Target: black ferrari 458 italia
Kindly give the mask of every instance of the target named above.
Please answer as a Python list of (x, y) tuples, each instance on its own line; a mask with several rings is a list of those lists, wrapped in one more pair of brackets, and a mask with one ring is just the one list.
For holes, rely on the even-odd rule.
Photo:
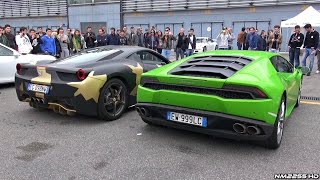
[(18, 98), (20, 101), (29, 102), (30, 106), (36, 108), (47, 108), (59, 113), (70, 115), (76, 113), (95, 116), (108, 120), (114, 120), (120, 117), (125, 110), (136, 103), (136, 94), (142, 73), (169, 63), (168, 60), (156, 52), (146, 48), (138, 47), (116, 46), (106, 46), (86, 50), (70, 57), (52, 62), (42, 62), (36, 65), (26, 64), (17, 64), (16, 69), (15, 85)]

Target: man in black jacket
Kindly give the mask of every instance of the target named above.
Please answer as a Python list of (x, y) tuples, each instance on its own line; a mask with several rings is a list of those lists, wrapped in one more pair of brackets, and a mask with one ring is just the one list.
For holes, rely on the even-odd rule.
[(304, 40), (304, 36), (301, 32), (300, 34), (300, 26), (298, 25), (296, 26), (295, 27), (295, 31), (291, 36), (288, 44), (289, 50), (289, 57), (291, 64), (297, 67), (300, 65), (300, 58), (299, 60), (300, 54), (300, 48), (302, 47)]
[(184, 28), (181, 28), (179, 33), (176, 38), (175, 50), (176, 52), (176, 60), (179, 60), (179, 56), (180, 56), (181, 60), (182, 58), (183, 60), (185, 51), (187, 48), (187, 42)]
[(95, 33), (92, 32), (92, 28), (91, 27), (87, 27), (87, 32), (84, 36), (85, 41), (86, 43), (86, 47), (89, 48), (93, 48), (95, 47), (95, 43), (96, 39)]
[(40, 46), (40, 45), (42, 42), (42, 41), (39, 34), (34, 31), (36, 30), (32, 29), (30, 31), (30, 37), (31, 35), (30, 41), (32, 45), (33, 48), (31, 52), (33, 54), (38, 54), (42, 53)]
[(120, 36), (116, 34), (115, 30), (116, 29), (112, 27), (111, 29), (110, 27), (111, 32), (108, 36), (107, 34), (107, 45), (120, 45), (119, 37)]
[(187, 42), (188, 48), (186, 50), (186, 57), (191, 56), (196, 48), (196, 36), (194, 34), (194, 30), (195, 29), (191, 28), (190, 27), (189, 34), (187, 37)]
[(11, 26), (8, 24), (7, 23), (4, 27), (4, 32), (5, 30), (4, 35), (5, 35), (8, 42), (9, 47), (13, 49), (17, 50), (17, 46), (16, 44), (15, 37), (12, 33), (11, 35)]
[(306, 66), (306, 61), (309, 56), (310, 63), (309, 66), (310, 72), (306, 75), (309, 76), (310, 76), (313, 68), (315, 55), (316, 54), (316, 50), (318, 46), (319, 42), (319, 33), (312, 28), (311, 24), (306, 24), (304, 27), (306, 30), (307, 31), (305, 39), (304, 46), (305, 49), (302, 62), (302, 66)]

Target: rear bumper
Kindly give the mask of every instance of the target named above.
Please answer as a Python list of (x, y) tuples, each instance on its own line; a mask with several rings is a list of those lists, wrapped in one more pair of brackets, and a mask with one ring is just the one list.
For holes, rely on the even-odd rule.
[(20, 101), (27, 102), (31, 102), (37, 107), (47, 108), (50, 109), (55, 109), (52, 107), (60, 107), (68, 111), (91, 116), (97, 116), (97, 104), (91, 99), (87, 101), (81, 96), (75, 96), (76, 89), (65, 84), (61, 84), (53, 83), (50, 84), (50, 89), (48, 94), (38, 93), (31, 91), (27, 90), (27, 84), (32, 82), (29, 80), (16, 77), (15, 80), (15, 85), (17, 96)]
[[(147, 112), (147, 114), (143, 114), (140, 112), (139, 114), (143, 120), (155, 124), (162, 125), (171, 127), (179, 129), (187, 130), (195, 132), (202, 133), (219, 137), (234, 139), (245, 140), (263, 141), (270, 137), (273, 131), (274, 126), (257, 120), (251, 119), (235, 116), (219, 113), (198, 110), (164, 105), (155, 104), (147, 103), (139, 103), (135, 106), (139, 109), (144, 108)], [(200, 127), (196, 126), (172, 121), (168, 121), (166, 116), (168, 111), (193, 115), (199, 116), (207, 118), (207, 127)], [(242, 134), (238, 133), (233, 130), (233, 125), (238, 122), (247, 126), (258, 126), (261, 130), (261, 134), (257, 135), (250, 135), (247, 133)]]

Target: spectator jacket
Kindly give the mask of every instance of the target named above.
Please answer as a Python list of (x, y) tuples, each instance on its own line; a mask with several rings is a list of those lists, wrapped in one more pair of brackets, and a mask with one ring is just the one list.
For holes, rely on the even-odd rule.
[(177, 48), (181, 48), (183, 50), (189, 49), (188, 48), (187, 36), (183, 35), (185, 34), (181, 35), (180, 36), (180, 32), (176, 37), (176, 39), (175, 37), (176, 41), (174, 47)]
[(3, 33), (0, 37), (0, 43), (6, 46), (10, 46), (9, 45), (8, 41), (5, 35)]
[[(162, 49), (171, 50), (173, 47), (173, 41), (175, 40), (174, 36), (170, 35), (165, 35), (160, 38), (161, 43), (161, 47)], [(167, 39), (165, 38), (168, 37)]]
[(129, 36), (128, 41), (128, 45), (134, 46), (138, 46), (139, 41), (138, 40), (138, 36), (134, 33), (130, 33)]
[(148, 48), (155, 50), (158, 48), (159, 42), (159, 38), (157, 36), (151, 35), (148, 37), (148, 42), (147, 40), (148, 44)]
[[(277, 38), (274, 37), (276, 36), (275, 33), (274, 33), (272, 34), (271, 34), (268, 38), (267, 44), (270, 46), (267, 46), (271, 49), (273, 49), (279, 50), (281, 48), (282, 40), (282, 35), (279, 33)], [(275, 43), (271, 40), (276, 39), (275, 42), (276, 43), (276, 47), (274, 48), (273, 47), (273, 43)]]
[(48, 54), (54, 56), (56, 55), (56, 47), (55, 38), (50, 37), (46, 35), (41, 37), (42, 42), (41, 46), (40, 46), (43, 53)]
[(227, 49), (229, 44), (229, 39), (232, 37), (228, 34), (226, 34), (222, 33), (218, 35), (217, 38), (218, 48), (222, 48)]
[(191, 46), (191, 47), (193, 50), (196, 49), (196, 37), (197, 36), (193, 35), (193, 39), (192, 43), (190, 37), (192, 36), (188, 35), (186, 41), (187, 39), (187, 48), (185, 49), (190, 49), (190, 44)]
[(302, 46), (304, 42), (304, 35), (301, 33), (295, 33), (293, 34), (292, 34), (289, 40), (288, 46), (291, 48), (299, 48), (299, 50)]
[(106, 34), (102, 35), (98, 35), (96, 39), (97, 39), (97, 47), (102, 46), (106, 46), (107, 45), (107, 41), (108, 39)]
[(137, 33), (138, 46), (143, 47), (145, 46), (145, 42), (144, 41), (145, 39), (143, 34), (141, 33)]
[(107, 37), (107, 45), (120, 45), (119, 36), (115, 34), (109, 34)]
[(241, 44), (244, 44), (245, 42), (245, 32), (241, 31), (238, 35), (237, 38), (237, 42)]
[(257, 50), (258, 48), (258, 44), (259, 38), (257, 34), (255, 33), (251, 34), (248, 34), (247, 40), (246, 40), (248, 43), (248, 47), (253, 50)]
[(42, 44), (42, 41), (40, 37), (38, 39), (35, 35), (34, 37), (31, 37), (30, 42), (31, 40), (31, 44), (33, 48), (34, 49), (30, 52), (33, 54), (38, 54), (42, 52), (41, 49), (40, 44)]
[(30, 41), (29, 37), (27, 35), (23, 35), (23, 37), (21, 33), (20, 34), (16, 36), (16, 42), (18, 47), (18, 51), (23, 54), (27, 54), (30, 53), (33, 48)]
[(128, 45), (128, 41), (126, 36), (122, 37), (119, 37), (119, 45), (124, 46), (124, 45)]
[(8, 47), (12, 48), (13, 49), (17, 50), (17, 44), (16, 46), (15, 36), (13, 34), (9, 33), (5, 33), (2, 35), (5, 35), (7, 40), (8, 40)]
[(92, 48), (96, 46), (95, 45), (96, 37), (94, 33), (87, 33), (84, 35), (84, 39), (86, 43), (86, 47), (88, 48)]
[(304, 44), (304, 48), (312, 48), (316, 49), (318, 47), (319, 41), (319, 34), (318, 32), (314, 30), (315, 31), (313, 31), (309, 33), (307, 31)]

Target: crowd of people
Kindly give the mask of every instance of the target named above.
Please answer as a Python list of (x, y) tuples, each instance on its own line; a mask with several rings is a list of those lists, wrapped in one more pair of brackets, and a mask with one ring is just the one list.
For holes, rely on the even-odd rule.
[(87, 27), (86, 32), (82, 33), (78, 30), (72, 30), (71, 28), (67, 28), (66, 32), (61, 28), (54, 30), (47, 28), (44, 33), (42, 27), (38, 27), (37, 30), (31, 29), (28, 31), (26, 27), (22, 27), (15, 37), (11, 32), (11, 26), (7, 24), (3, 27), (0, 27), (0, 43), (17, 50), (22, 54), (26, 54), (30, 53), (35, 54), (46, 54), (54, 56), (58, 58), (63, 58), (75, 53), (79, 52), (84, 49), (110, 45), (117, 45), (138, 46), (153, 49), (169, 59), (171, 55), (171, 50), (176, 49), (177, 59), (192, 55), (194, 50), (196, 47), (196, 38), (194, 34), (194, 29), (190, 28), (188, 34), (185, 34), (185, 30), (181, 28), (180, 33), (176, 36), (173, 35), (169, 27), (165, 28), (165, 32), (157, 31), (154, 26), (144, 32), (140, 26), (136, 31), (135, 27), (131, 27), (129, 31), (125, 26), (121, 31), (120, 29), (110, 28), (110, 33), (107, 35), (105, 28), (99, 28), (97, 36), (93, 31), (91, 27)]
[[(74, 30), (67, 28), (66, 32), (61, 28), (54, 30), (47, 28), (44, 33), (42, 27), (38, 27), (37, 30), (33, 29), (29, 30), (25, 27), (21, 27), (19, 32), (15, 37), (11, 32), (11, 26), (7, 24), (3, 27), (0, 27), (0, 43), (17, 50), (23, 54), (46, 54), (54, 56), (58, 58), (63, 58), (80, 51), (84, 49), (110, 45), (118, 45), (137, 46), (149, 48), (158, 52), (168, 59), (170, 59), (172, 48), (176, 54), (176, 60), (192, 55), (196, 47), (196, 37), (194, 34), (194, 29), (190, 28), (186, 34), (185, 28), (181, 28), (178, 34), (174, 36), (169, 27), (165, 27), (165, 32), (158, 30), (153, 26), (149, 29), (144, 30), (139, 26), (136, 31), (134, 27), (130, 27), (129, 31), (126, 26), (122, 29), (110, 28), (110, 33), (108, 34), (105, 28), (99, 28), (97, 36), (93, 31), (91, 27), (87, 27), (86, 32), (82, 33), (78, 30)], [(231, 28), (224, 27), (221, 32), (217, 37), (218, 50), (229, 50), (233, 49), (233, 42), (237, 39), (237, 49), (242, 50), (267, 51), (275, 53), (280, 52), (282, 41), (282, 36), (280, 30), (280, 26), (276, 25), (273, 30), (259, 32), (255, 27), (247, 28), (243, 27), (236, 37)], [(296, 67), (300, 66), (300, 53), (302, 48), (305, 48), (302, 61), (302, 66), (306, 66), (306, 62), (309, 57), (310, 63), (309, 68), (313, 70), (314, 60), (316, 56), (318, 59), (318, 68), (316, 72), (318, 74), (320, 70), (320, 54), (319, 33), (312, 28), (311, 23), (304, 26), (306, 30), (306, 35), (302, 34), (300, 26), (297, 25), (294, 32), (290, 38), (288, 45), (289, 47), (289, 56), (291, 64)]]
[[(309, 65), (310, 72), (313, 70), (314, 62), (316, 56), (318, 60), (318, 67), (316, 71), (316, 75), (320, 73), (320, 54), (319, 33), (315, 30), (313, 28), (311, 24), (307, 24), (303, 27), (306, 31), (305, 35), (301, 33), (301, 27), (298, 25), (295, 26), (294, 31), (290, 38), (288, 42), (289, 56), (290, 62), (293, 66), (297, 67), (301, 65), (306, 66), (308, 58), (310, 62)], [(237, 41), (237, 45), (239, 50), (252, 50), (267, 51), (271, 52), (276, 53), (280, 52), (281, 48), (282, 40), (282, 36), (280, 32), (280, 26), (276, 25), (273, 30), (269, 30), (267, 34), (263, 29), (259, 34), (259, 31), (253, 27), (249, 28), (242, 28), (242, 31), (238, 34)], [(304, 48), (302, 63), (300, 63), (300, 54)], [(230, 41), (232, 38), (230, 31), (227, 34)], [(311, 73), (306, 74), (310, 77)]]

